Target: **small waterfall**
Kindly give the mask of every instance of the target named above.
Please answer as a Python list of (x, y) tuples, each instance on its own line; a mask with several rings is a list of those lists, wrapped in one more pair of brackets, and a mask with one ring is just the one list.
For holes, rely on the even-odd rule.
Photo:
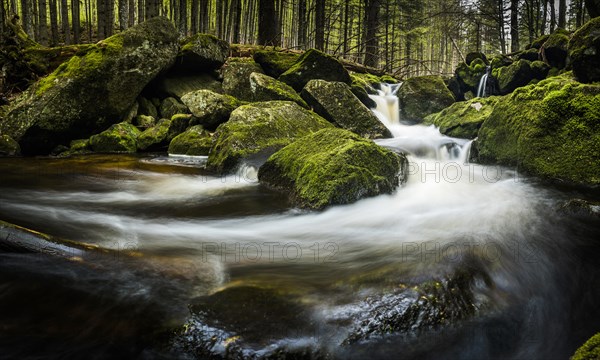
[(458, 162), (462, 164), (467, 162), (471, 141), (464, 139), (452, 138), (441, 134), (435, 126), (413, 125), (406, 125), (399, 122), (399, 103), (398, 98), (395, 94), (402, 84), (380, 84), (379, 95), (368, 95), (376, 104), (375, 108), (371, 109), (378, 118), (391, 132), (394, 137), (390, 139), (385, 139), (377, 140), (377, 143), (386, 147), (398, 149), (406, 152), (416, 158)]
[(487, 65), (485, 74), (481, 77), (478, 87), (477, 93), (477, 97), (481, 97), (482, 98), (486, 97), (486, 89), (489, 76), (491, 71), (491, 67)]

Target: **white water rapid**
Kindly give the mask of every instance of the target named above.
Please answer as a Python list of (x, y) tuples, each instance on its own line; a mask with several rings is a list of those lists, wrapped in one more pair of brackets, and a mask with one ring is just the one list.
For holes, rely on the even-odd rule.
[(481, 77), (478, 87), (477, 93), (476, 96), (481, 98), (486, 97), (486, 90), (488, 79), (490, 74), (491, 68), (492, 67), (488, 66), (487, 65), (485, 74)]

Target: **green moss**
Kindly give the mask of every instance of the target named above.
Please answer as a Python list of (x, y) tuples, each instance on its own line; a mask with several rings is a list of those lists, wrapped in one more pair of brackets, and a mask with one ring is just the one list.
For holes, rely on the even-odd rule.
[(256, 63), (260, 64), (266, 74), (275, 78), (278, 77), (286, 71), (297, 61), (300, 56), (300, 54), (289, 52), (270, 50), (261, 50), (254, 52), (253, 57)]
[(588, 22), (574, 33), (568, 44), (568, 52), (571, 59), (572, 70), (579, 81), (588, 83), (589, 82), (600, 81), (600, 68), (597, 63), (600, 63), (600, 36), (597, 35), (600, 31), (600, 17), (596, 17)]
[(400, 104), (400, 113), (401, 119), (409, 121), (420, 122), (428, 115), (438, 112), (454, 103), (454, 96), (446, 86), (441, 76), (422, 76), (409, 79), (405, 81), (397, 92)]
[(228, 95), (218, 94), (209, 90), (199, 90), (186, 94), (181, 98), (184, 103), (190, 110), (194, 116), (192, 120), (192, 124), (199, 124), (208, 129), (214, 130), (220, 124), (228, 120), (230, 115), (233, 110), (242, 105), (242, 102), (233, 97)]
[(91, 149), (95, 152), (109, 153), (116, 152), (132, 153), (137, 151), (137, 139), (141, 132), (134, 126), (128, 123), (119, 123), (112, 126), (107, 130), (91, 137), (89, 141)]
[(586, 341), (581, 347), (577, 349), (575, 353), (571, 358), (571, 360), (595, 360), (600, 359), (600, 332)]
[(10, 137), (7, 135), (1, 135), (0, 133), (0, 156), (4, 156), (8, 155), (9, 156), (19, 155), (20, 153), (20, 147), (18, 143)]
[(259, 171), (259, 180), (269, 186), (289, 193), (292, 200), (297, 206), (315, 209), (320, 209), (331, 205), (351, 203), (363, 198), (392, 192), (399, 184), (398, 175), (405, 166), (406, 159), (352, 133), (342, 129), (324, 129), (313, 134), (299, 139), (271, 156)]
[(162, 147), (166, 147), (170, 139), (167, 139), (167, 137), (171, 123), (170, 120), (163, 119), (155, 126), (147, 129), (140, 134), (137, 139), (137, 145), (138, 149), (142, 151), (157, 150)]
[(308, 108), (308, 106), (304, 100), (288, 85), (269, 76), (264, 74), (254, 72), (250, 74), (250, 88), (253, 94), (253, 101), (263, 101), (278, 100), (291, 101), (295, 102), (301, 106)]
[(181, 49), (177, 58), (177, 66), (194, 71), (198, 69), (208, 70), (220, 68), (225, 62), (229, 53), (229, 44), (212, 35), (199, 33), (184, 39), (181, 43)]
[(222, 124), (217, 128), (207, 164), (210, 169), (220, 172), (233, 170), (240, 160), (253, 156), (258, 156), (270, 154), (287, 145), (297, 138), (318, 130), (332, 126), (326, 120), (292, 102), (280, 101), (271, 101), (244, 105), (233, 111), (228, 122)]
[(322, 52), (315, 49), (310, 49), (300, 56), (296, 62), (284, 73), (280, 76), (279, 80), (286, 83), (299, 92), (311, 79), (322, 79), (328, 81), (338, 81), (350, 84), (351, 82), (350, 75), (338, 60)]
[(458, 102), (445, 109), (438, 113), (430, 115), (424, 119), (424, 124), (428, 125), (432, 124), (439, 128), (441, 133), (452, 137), (472, 139), (476, 137), (479, 130), (482, 124), (492, 112), (494, 105), (498, 102), (498, 97), (490, 97), (486, 98), (478, 98), (463, 102)]
[(491, 114), (480, 129), (478, 146), (480, 159), (487, 162), (497, 162), (518, 167), (523, 171), (546, 178), (564, 180), (575, 183), (600, 184), (600, 86), (582, 84), (574, 81), (566, 74), (559, 77), (550, 78), (533, 85), (517, 89), (514, 93), (499, 100)]
[(176, 154), (192, 156), (208, 156), (212, 141), (211, 135), (199, 125), (191, 127), (181, 134), (176, 136), (171, 142), (168, 149), (169, 154)]
[(548, 35), (543, 35), (538, 38), (531, 43), (531, 44), (527, 46), (527, 49), (531, 48), (540, 49), (550, 36), (550, 34), (546, 34)]

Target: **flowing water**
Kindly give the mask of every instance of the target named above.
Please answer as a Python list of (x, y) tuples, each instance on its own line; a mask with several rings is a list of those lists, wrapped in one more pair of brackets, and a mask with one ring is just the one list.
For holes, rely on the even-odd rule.
[(491, 67), (487, 65), (485, 74), (481, 77), (478, 87), (477, 93), (476, 96), (482, 98), (486, 97), (486, 93), (488, 80), (491, 70)]
[[(210, 329), (227, 328), (231, 335), (251, 328), (250, 342), (257, 353), (274, 344), (315, 347), (337, 358), (438, 358), (565, 359), (578, 345), (600, 328), (600, 309), (594, 304), (600, 293), (600, 273), (595, 263), (599, 250), (592, 240), (600, 234), (598, 221), (554, 211), (563, 200), (581, 195), (580, 190), (542, 185), (509, 169), (467, 163), (470, 141), (445, 137), (433, 127), (402, 125), (392, 87), (383, 86), (382, 94), (371, 97), (377, 102), (376, 114), (391, 130), (395, 138), (377, 141), (380, 145), (406, 152), (410, 163), (408, 181), (394, 193), (316, 212), (294, 209), (284, 196), (258, 184), (255, 168), (247, 166), (228, 176), (214, 176), (203, 169), (205, 158), (111, 155), (97, 155), (65, 159), (49, 158), (0, 159), (0, 219), (52, 235), (114, 250), (108, 262), (100, 253), (96, 259), (72, 261), (27, 253), (0, 252), (0, 357), (24, 358), (49, 353), (57, 358), (104, 357), (116, 354), (138, 357), (183, 357), (179, 348), (163, 354), (166, 330), (182, 325), (189, 317), (188, 305), (224, 289), (269, 289), (295, 306), (282, 306), (273, 299), (250, 301), (253, 292), (221, 297)], [(473, 318), (401, 341), (386, 337), (356, 346), (344, 346), (339, 342), (350, 329), (348, 313), (358, 312), (365, 297), (382, 295), (402, 284), (416, 284), (451, 273), (466, 256), (480, 260), (493, 285), (479, 294), (487, 305)]]

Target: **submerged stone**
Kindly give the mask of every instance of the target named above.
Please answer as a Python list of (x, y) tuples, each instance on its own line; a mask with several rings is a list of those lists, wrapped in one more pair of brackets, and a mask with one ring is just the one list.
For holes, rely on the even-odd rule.
[(0, 133), (7, 134), (20, 143), (24, 154), (47, 154), (58, 145), (66, 145), (73, 139), (84, 138), (105, 129), (110, 125), (123, 119), (126, 111), (130, 108), (145, 86), (159, 73), (173, 63), (178, 49), (177, 32), (170, 21), (162, 17), (156, 17), (102, 41), (95, 45), (82, 56), (75, 56), (60, 66), (51, 74), (34, 85), (16, 101), (4, 121), (0, 123)]
[(173, 138), (169, 145), (168, 154), (195, 156), (205, 156), (209, 154), (212, 142), (212, 138), (209, 132), (203, 129), (201, 125), (196, 125), (189, 128), (184, 132)]
[(90, 147), (94, 152), (107, 153), (133, 153), (137, 151), (137, 138), (141, 133), (134, 125), (127, 123), (120, 123), (111, 126), (109, 129), (91, 137), (90, 136), (89, 143)]
[(438, 113), (427, 116), (424, 120), (424, 125), (434, 125), (439, 128), (440, 132), (445, 135), (452, 137), (461, 138), (472, 139), (476, 138), (479, 130), (484, 121), (488, 118), (492, 111), (494, 106), (499, 99), (496, 97), (489, 97), (487, 98), (477, 98), (462, 102), (455, 103)]
[(329, 122), (312, 112), (301, 107), (294, 102), (282, 101), (270, 101), (249, 104), (241, 106), (232, 112), (229, 120), (218, 127), (214, 135), (214, 139), (207, 164), (208, 168), (218, 172), (225, 172), (233, 170), (242, 159), (255, 161), (261, 163), (273, 153), (292, 142), (298, 138), (327, 127), (333, 127)]
[(293, 66), (280, 76), (279, 80), (289, 85), (298, 92), (311, 80), (316, 79), (320, 79), (328, 81), (338, 81), (350, 84), (351, 80), (348, 72), (338, 60), (329, 55), (315, 49), (310, 49), (300, 56)]
[(302, 91), (302, 96), (315, 111), (317, 113), (332, 123), (342, 128), (349, 130), (366, 138), (374, 139), (391, 137), (391, 133), (366, 106), (363, 105), (357, 97), (353, 95), (350, 88), (347, 84), (340, 82), (330, 82), (322, 80), (311, 80)]
[(373, 142), (346, 130), (333, 128), (322, 130), (299, 139), (275, 153), (260, 167), (258, 176), (261, 183), (288, 194), (293, 204), (301, 208), (320, 209), (333, 205), (349, 204), (364, 198), (385, 194), (389, 194), (397, 188), (406, 175), (407, 161), (405, 157), (377, 145)]
[(421, 76), (410, 78), (405, 81), (397, 92), (400, 108), (400, 120), (419, 123), (428, 115), (438, 112), (454, 103), (455, 101), (453, 94), (446, 86), (441, 76)]
[(229, 119), (231, 112), (243, 103), (229, 95), (220, 94), (207, 90), (199, 90), (187, 94), (182, 97), (182, 101), (190, 110), (194, 116), (193, 124), (199, 124), (208, 129), (216, 129), (217, 126), (225, 122)]

